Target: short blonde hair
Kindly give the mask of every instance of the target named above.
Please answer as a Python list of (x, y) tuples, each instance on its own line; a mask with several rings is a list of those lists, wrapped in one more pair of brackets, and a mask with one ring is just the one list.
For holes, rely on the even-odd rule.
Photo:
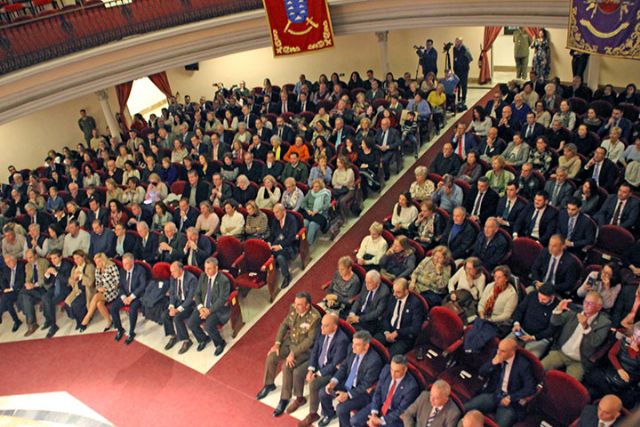
[(384, 228), (382, 224), (376, 221), (377, 222), (373, 222), (369, 228), (369, 231), (377, 234), (381, 234)]

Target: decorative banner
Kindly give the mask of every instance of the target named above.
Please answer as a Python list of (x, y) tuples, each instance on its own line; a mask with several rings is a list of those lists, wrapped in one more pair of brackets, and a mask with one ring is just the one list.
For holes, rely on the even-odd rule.
[(623, 58), (640, 59), (640, 1), (636, 0), (571, 0), (567, 47), (581, 52), (599, 54)]
[(269, 23), (274, 56), (288, 55), (327, 48), (334, 46), (333, 34), (329, 12), (326, 0), (263, 0)]

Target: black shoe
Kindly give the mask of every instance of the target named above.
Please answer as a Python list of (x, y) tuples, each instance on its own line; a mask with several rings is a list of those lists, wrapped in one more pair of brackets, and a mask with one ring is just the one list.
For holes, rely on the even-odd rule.
[(260, 400), (267, 396), (270, 392), (276, 389), (276, 387), (273, 383), (269, 385), (265, 385), (259, 392), (256, 397), (257, 400)]
[(188, 340), (184, 342), (180, 349), (178, 353), (180, 354), (184, 354), (185, 353), (189, 350), (193, 343), (191, 340)]
[(204, 349), (207, 345), (208, 344), (208, 340), (204, 340), (204, 341), (198, 343), (197, 350), (199, 352), (203, 351)]
[(282, 282), (282, 283), (280, 287), (282, 288), (280, 289), (284, 289), (288, 287), (290, 283), (290, 277), (285, 277)]
[(275, 417), (277, 417), (281, 416), (284, 412), (288, 404), (289, 400), (281, 399), (279, 402), (272, 415)]
[(46, 336), (48, 338), (52, 338), (56, 333), (59, 329), (59, 327), (55, 324), (51, 326)]
[(135, 335), (136, 334), (130, 334), (125, 341), (125, 345), (129, 345), (134, 341)]
[(15, 323), (14, 324), (12, 328), (12, 332), (14, 333), (19, 329), (22, 324), (22, 321), (18, 320), (13, 322)]
[(102, 330), (104, 331), (102, 332), (107, 332), (111, 329), (113, 325), (111, 324), (110, 324)]
[(224, 350), (226, 346), (226, 342), (224, 340), (221, 345), (216, 346), (214, 353), (214, 356), (219, 356)]
[(84, 332), (87, 328), (87, 326), (85, 325), (80, 325), (77, 329), (80, 333)]
[(318, 423), (318, 426), (321, 427), (325, 427), (329, 424), (330, 424), (332, 420), (336, 418), (336, 416), (334, 413), (333, 415), (327, 416), (323, 416)]
[(169, 350), (174, 347), (177, 342), (176, 338), (175, 336), (171, 336), (171, 337), (166, 345), (165, 344), (164, 350)]
[(50, 328), (51, 326), (52, 325), (48, 322), (45, 322), (43, 326), (42, 325), (41, 330), (45, 330)]
[(125, 333), (124, 329), (119, 329), (117, 332), (116, 336), (115, 334), (115, 341), (120, 341), (124, 335)]

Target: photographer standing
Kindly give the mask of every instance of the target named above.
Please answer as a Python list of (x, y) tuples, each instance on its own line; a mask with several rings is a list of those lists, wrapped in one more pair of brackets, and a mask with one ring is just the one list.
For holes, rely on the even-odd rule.
[(473, 58), (467, 47), (463, 43), (462, 38), (456, 38), (454, 45), (454, 50), (453, 54), (454, 60), (453, 68), (455, 73), (460, 79), (459, 86), (460, 89), (459, 98), (461, 104), (466, 104), (467, 87), (468, 77), (471, 61), (472, 63)]
[(419, 62), (422, 68), (423, 74), (425, 78), (429, 72), (433, 73), (435, 78), (437, 75), (437, 61), (438, 57), (437, 50), (433, 46), (433, 40), (429, 38), (426, 42), (426, 49), (421, 46), (414, 46), (416, 49), (416, 54), (420, 57)]

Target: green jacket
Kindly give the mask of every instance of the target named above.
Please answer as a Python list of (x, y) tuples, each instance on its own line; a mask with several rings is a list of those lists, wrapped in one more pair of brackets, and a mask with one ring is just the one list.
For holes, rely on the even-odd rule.
[(517, 28), (513, 35), (514, 49), (514, 57), (519, 58), (528, 57), (531, 43), (531, 39), (527, 32)]

